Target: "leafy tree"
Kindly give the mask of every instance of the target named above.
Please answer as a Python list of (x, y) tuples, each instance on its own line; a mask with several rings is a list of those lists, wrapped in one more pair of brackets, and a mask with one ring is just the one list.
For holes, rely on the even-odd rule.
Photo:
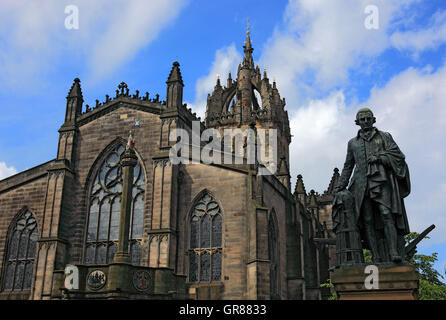
[[(446, 300), (446, 284), (442, 282), (443, 277), (433, 266), (438, 259), (437, 257), (438, 253), (435, 252), (430, 255), (416, 254), (410, 259), (409, 264), (415, 267), (418, 272), (420, 277), (419, 288), (419, 300)], [(415, 232), (411, 232), (410, 234), (406, 235), (406, 239), (405, 239), (407, 243), (416, 238), (419, 234)]]

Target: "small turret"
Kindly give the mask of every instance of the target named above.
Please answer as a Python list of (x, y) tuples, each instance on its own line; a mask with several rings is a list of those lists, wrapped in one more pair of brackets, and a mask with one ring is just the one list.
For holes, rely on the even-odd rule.
[(299, 174), (298, 176), (297, 174), (297, 179), (295, 187), (294, 195), (305, 207), (306, 203), (306, 193), (305, 186), (303, 180), (303, 178), (301, 174)]
[(179, 66), (181, 65), (175, 61), (172, 68), (167, 81), (166, 80), (167, 88), (167, 92), (166, 99), (167, 109), (174, 108), (178, 108), (182, 106), (183, 90), (184, 85), (183, 82)]
[(80, 81), (79, 78), (75, 78), (72, 86), (71, 87), (67, 97), (66, 111), (65, 122), (67, 125), (68, 123), (75, 124), (77, 116), (81, 114), (82, 112), (83, 99), (82, 92), (80, 85)]
[(337, 185), (339, 180), (340, 174), (339, 175), (339, 170), (338, 168), (334, 168), (333, 174), (327, 190), (326, 193), (327, 194), (333, 195), (334, 193), (334, 189)]
[(317, 208), (318, 206), (316, 197), (316, 193), (313, 189), (311, 190), (310, 191), (308, 203), (308, 208)]
[(287, 187), (287, 189), (290, 189), (290, 178), (289, 169), (287, 161), (285, 157), (282, 157), (280, 160), (277, 173), (276, 175), (285, 187)]
[(230, 88), (231, 87), (233, 82), (232, 79), (231, 72), (229, 72), (227, 82), (227, 88)]

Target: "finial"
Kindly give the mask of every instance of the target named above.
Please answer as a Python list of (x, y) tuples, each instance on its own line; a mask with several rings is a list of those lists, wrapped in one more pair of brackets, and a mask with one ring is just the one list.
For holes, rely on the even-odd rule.
[(248, 36), (250, 33), (249, 18), (247, 18), (247, 31), (246, 32)]
[[(125, 82), (121, 82), (118, 86), (118, 89), (122, 90), (121, 91), (121, 95), (128, 95), (128, 87), (126, 83)], [(127, 91), (124, 91), (125, 90)]]
[(82, 93), (80, 85), (80, 79), (76, 77), (73, 81), (73, 83), (69, 91), (67, 98), (78, 98), (80, 97), (83, 101), (82, 97)]

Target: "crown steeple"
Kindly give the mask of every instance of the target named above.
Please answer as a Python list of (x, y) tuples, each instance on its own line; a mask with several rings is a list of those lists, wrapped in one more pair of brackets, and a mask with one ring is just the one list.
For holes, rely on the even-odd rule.
[(290, 185), (289, 178), (289, 146), (291, 139), (288, 115), (285, 109), (285, 101), (281, 99), (279, 93), (276, 83), (271, 83), (265, 71), (262, 78), (262, 72), (259, 66), (255, 66), (253, 58), (253, 48), (249, 24), (243, 46), (244, 54), (243, 58), (238, 67), (236, 77), (233, 78), (234, 74), (229, 74), (226, 82), (222, 79), (218, 79), (212, 93), (208, 94), (206, 109), (206, 118), (205, 123), (206, 127), (219, 129), (230, 128), (247, 128), (254, 122), (258, 128), (273, 129), (278, 129), (277, 134), (277, 146), (278, 152), (277, 159), (282, 162), (277, 164), (281, 172), (276, 175), (281, 177), (288, 189)]

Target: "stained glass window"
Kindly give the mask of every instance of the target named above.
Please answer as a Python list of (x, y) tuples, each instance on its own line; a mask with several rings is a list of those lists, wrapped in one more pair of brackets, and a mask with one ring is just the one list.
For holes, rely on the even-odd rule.
[[(119, 145), (110, 152), (102, 164), (95, 177), (90, 195), (86, 245), (84, 257), (84, 263), (89, 264), (102, 264), (111, 263), (117, 250), (119, 228), (123, 172), (120, 162), (120, 157), (125, 150), (124, 146)], [(131, 229), (129, 233), (129, 248), (132, 264), (140, 265), (141, 259), (141, 243), (143, 234), (144, 198), (145, 183), (144, 174), (139, 161), (134, 169), (134, 175), (132, 195)]]
[(222, 257), (222, 218), (220, 208), (217, 203), (209, 194), (205, 194), (196, 204), (194, 207), (190, 222), (189, 260), (189, 282), (204, 282), (221, 281)]
[(11, 291), (15, 290), (19, 291), (26, 290), (30, 290), (31, 286), (35, 251), (37, 239), (37, 223), (32, 214), (28, 211), (24, 211), (15, 222), (15, 224), (12, 229), (12, 233), (8, 243), (7, 256), (5, 267), (6, 271), (3, 283), (3, 291)]

